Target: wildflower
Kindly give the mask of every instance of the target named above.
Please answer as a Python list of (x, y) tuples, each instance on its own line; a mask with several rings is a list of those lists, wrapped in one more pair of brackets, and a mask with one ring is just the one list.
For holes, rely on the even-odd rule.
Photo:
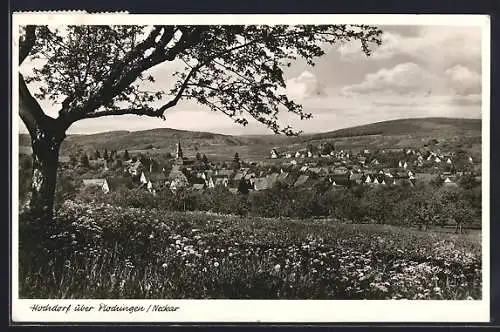
[(149, 236), (149, 239), (153, 239), (154, 238), (154, 234), (152, 232)]
[(281, 267), (280, 264), (276, 264), (274, 267), (274, 269), (277, 273), (279, 271)]
[(218, 267), (219, 265), (220, 264), (216, 261), (214, 264), (214, 267)]
[(168, 264), (167, 263), (163, 263), (162, 266), (162, 268), (167, 268), (168, 266)]
[(440, 287), (436, 286), (436, 288), (435, 286), (433, 290), (437, 293), (441, 292), (441, 291)]

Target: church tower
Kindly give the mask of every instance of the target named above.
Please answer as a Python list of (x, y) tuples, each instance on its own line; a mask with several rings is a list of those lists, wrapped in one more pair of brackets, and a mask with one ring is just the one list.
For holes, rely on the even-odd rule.
[(179, 140), (176, 146), (176, 164), (178, 164), (182, 165), (184, 159), (182, 149), (181, 147), (180, 140)]

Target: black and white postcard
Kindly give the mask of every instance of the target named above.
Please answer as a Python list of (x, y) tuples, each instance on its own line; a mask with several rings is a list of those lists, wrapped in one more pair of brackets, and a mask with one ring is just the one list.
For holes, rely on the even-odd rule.
[(489, 320), (489, 178), (490, 22), (486, 15), (151, 15), (38, 12), (13, 14), (12, 87), (12, 320), (18, 322), (485, 322)]

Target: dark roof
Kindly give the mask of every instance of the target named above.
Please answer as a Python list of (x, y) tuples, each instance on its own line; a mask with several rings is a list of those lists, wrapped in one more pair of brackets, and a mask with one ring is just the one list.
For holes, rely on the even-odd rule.
[(145, 174), (146, 178), (152, 181), (158, 181), (156, 182), (162, 181), (166, 181), (167, 177), (163, 172), (155, 172), (151, 173), (147, 172), (147, 174), (145, 171)]

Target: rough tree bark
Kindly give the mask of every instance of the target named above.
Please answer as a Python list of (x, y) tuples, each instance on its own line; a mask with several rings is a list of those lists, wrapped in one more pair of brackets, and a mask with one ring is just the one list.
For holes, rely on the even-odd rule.
[(37, 129), (36, 137), (31, 137), (32, 141), (32, 156), (33, 160), (32, 173), (32, 180), (30, 204), (31, 213), (38, 219), (51, 220), (53, 216), (53, 208), (57, 177), (57, 173), (59, 150), (62, 140), (59, 135), (42, 129)]
[(30, 210), (35, 219), (51, 220), (53, 215), (53, 207), (57, 176), (58, 159), (60, 146), (65, 137), (65, 128), (63, 127), (52, 118), (45, 115), (39, 104), (30, 93), (22, 76), (19, 74), (19, 113), (29, 132), (31, 140), (33, 164), (32, 169), (32, 181), (30, 203)]

